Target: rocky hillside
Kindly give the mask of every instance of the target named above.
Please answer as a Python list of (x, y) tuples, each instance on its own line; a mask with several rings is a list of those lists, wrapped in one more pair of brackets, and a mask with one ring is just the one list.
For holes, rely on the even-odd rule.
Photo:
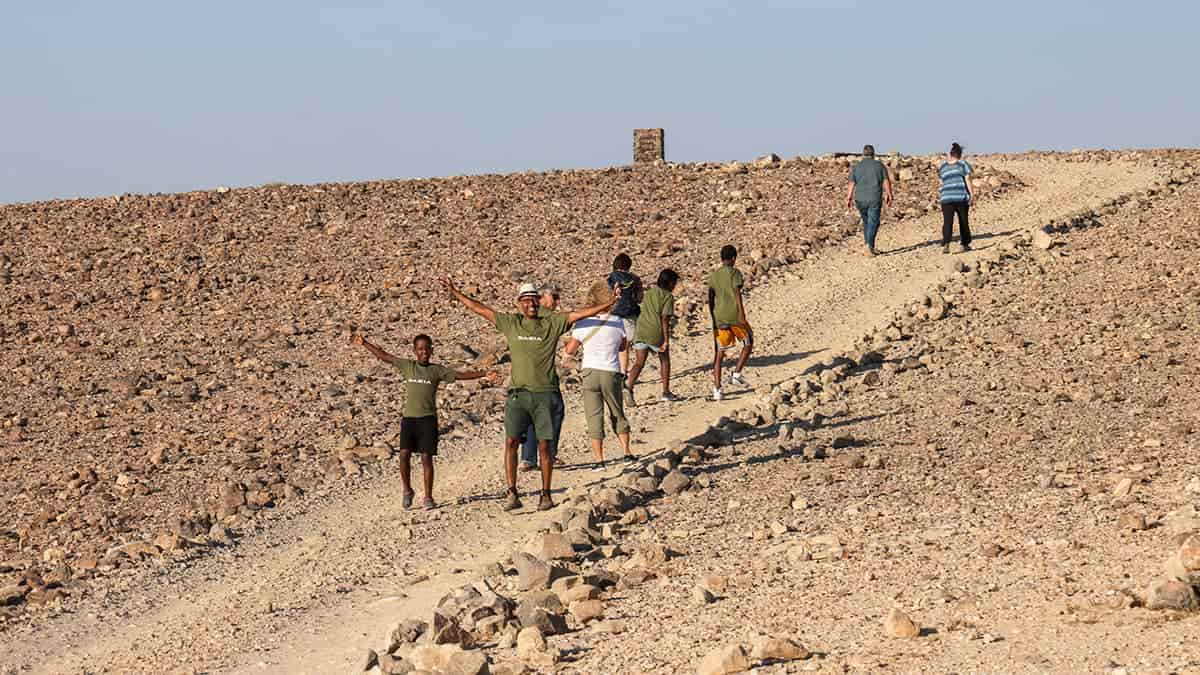
[[(432, 332), (446, 361), (504, 361), (492, 331), (447, 303), (433, 279), (447, 273), (484, 301), (507, 307), (517, 280), (533, 278), (563, 283), (569, 305), (606, 272), (614, 254), (626, 250), (646, 278), (669, 265), (682, 273), (686, 330), (704, 322), (694, 300), (721, 244), (739, 244), (751, 280), (857, 234), (856, 218), (842, 210), (847, 160), (766, 158), (752, 164), (706, 164), (307, 186), (271, 185), (256, 188), (0, 206), (0, 421), (0, 586), (8, 593), (0, 604), (27, 606), (68, 592), (71, 584), (159, 552), (221, 543), (262, 509), (276, 506), (322, 481), (360, 472), (360, 465), (387, 456), (402, 402), (387, 370), (344, 347), (348, 327), (357, 326), (400, 354), (415, 332)], [(889, 158), (899, 182), (897, 203), (885, 223), (934, 209), (936, 181), (930, 159)], [(475, 435), (481, 423), (497, 420), (501, 390), (458, 385), (445, 398), (444, 424), (458, 437)], [(979, 174), (984, 200), (1020, 187), (1019, 178), (991, 171), (982, 159)]]

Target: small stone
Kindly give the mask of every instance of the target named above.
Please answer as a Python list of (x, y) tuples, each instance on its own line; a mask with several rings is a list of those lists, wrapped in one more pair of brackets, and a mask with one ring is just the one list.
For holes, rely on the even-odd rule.
[(533, 556), (523, 552), (519, 552), (513, 556), (513, 561), (518, 573), (518, 590), (548, 589), (552, 580), (552, 569), (549, 564)]
[(674, 469), (664, 477), (660, 485), (660, 489), (668, 495), (674, 495), (679, 493), (686, 489), (690, 486), (691, 480), (688, 476), (677, 469)]
[(888, 614), (884, 622), (885, 634), (890, 637), (904, 639), (911, 639), (919, 636), (920, 632), (918, 627), (907, 614), (898, 609), (893, 608)]
[(594, 586), (587, 584), (580, 584), (556, 593), (561, 602), (565, 605), (582, 600), (591, 600), (599, 598), (600, 594), (600, 589)]
[(1190, 585), (1177, 579), (1164, 577), (1157, 580), (1151, 584), (1147, 590), (1145, 604), (1148, 609), (1156, 610), (1195, 611), (1200, 605), (1196, 593)]
[(1128, 496), (1132, 491), (1134, 483), (1131, 478), (1126, 477), (1119, 480), (1112, 492), (1115, 497), (1121, 497)]
[(0, 607), (13, 606), (21, 604), (25, 599), (28, 587), (15, 586), (0, 587)]
[(592, 625), (592, 630), (599, 633), (614, 634), (620, 634), (626, 631), (626, 627), (625, 622), (621, 620), (606, 620), (597, 622)]
[(596, 620), (602, 618), (604, 613), (604, 605), (602, 601), (598, 600), (581, 600), (570, 603), (569, 611), (579, 624), (585, 624), (590, 621)]
[(532, 627), (521, 629), (516, 638), (516, 653), (518, 658), (530, 665), (550, 667), (557, 662), (558, 658), (557, 650), (553, 650), (548, 647), (540, 631)]
[(702, 586), (697, 586), (693, 588), (692, 595), (693, 604), (700, 606), (704, 606), (715, 602), (717, 598), (710, 590)]
[(1049, 250), (1054, 244), (1054, 239), (1045, 228), (1037, 228), (1032, 233), (1032, 242), (1035, 247), (1042, 250)]
[(700, 663), (697, 669), (697, 675), (724, 675), (743, 672), (749, 670), (751, 666), (751, 662), (744, 648), (740, 645), (732, 645), (718, 648), (708, 653)]
[(713, 575), (708, 575), (701, 582), (704, 588), (717, 595), (724, 594), (728, 587), (728, 578), (723, 576)]
[(413, 672), (414, 668), (412, 664), (405, 658), (385, 653), (377, 655), (378, 665), (380, 670), (383, 675), (408, 675)]
[(437, 644), (455, 644), (467, 648), (473, 647), (474, 640), (471, 633), (462, 628), (457, 618), (443, 615), (439, 612), (434, 612), (432, 627), (432, 643)]
[(809, 658), (811, 654), (807, 649), (790, 638), (762, 637), (754, 642), (751, 652), (751, 658), (755, 660), (773, 660), (780, 661), (801, 660)]
[(569, 559), (574, 557), (575, 553), (573, 547), (565, 535), (560, 533), (546, 533), (542, 538), (539, 557), (543, 560)]
[(1144, 515), (1135, 513), (1126, 513), (1121, 515), (1118, 521), (1118, 528), (1123, 531), (1141, 531), (1147, 529), (1147, 522)]
[(363, 673), (369, 671), (379, 666), (379, 662), (378, 653), (374, 650), (368, 649), (365, 659), (365, 663), (362, 669)]
[(415, 643), (428, 631), (429, 627), (427, 623), (423, 621), (412, 619), (401, 622), (392, 632), (390, 637), (392, 646), (388, 651), (394, 651), (399, 645), (407, 643), (410, 644)]

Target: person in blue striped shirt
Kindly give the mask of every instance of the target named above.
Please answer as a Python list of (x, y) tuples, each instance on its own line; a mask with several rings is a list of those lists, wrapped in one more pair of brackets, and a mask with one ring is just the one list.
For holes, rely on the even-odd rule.
[(955, 141), (951, 147), (946, 161), (940, 164), (938, 172), (941, 183), (939, 194), (943, 217), (942, 242), (944, 254), (950, 253), (950, 243), (952, 238), (955, 214), (959, 222), (961, 251), (965, 252), (970, 250), (971, 234), (968, 222), (968, 212), (973, 196), (970, 176), (973, 170), (969, 163), (962, 159), (963, 147)]

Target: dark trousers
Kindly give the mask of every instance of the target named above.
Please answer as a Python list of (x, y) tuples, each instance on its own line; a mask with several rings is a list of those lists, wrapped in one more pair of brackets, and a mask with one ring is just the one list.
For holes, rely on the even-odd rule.
[(958, 216), (960, 231), (960, 241), (962, 246), (968, 247), (972, 239), (968, 221), (969, 202), (964, 202), (941, 203), (943, 217), (942, 244), (947, 245), (952, 241), (954, 217)]
[(881, 204), (863, 205), (865, 204), (856, 204), (863, 222), (865, 243), (869, 248), (874, 249), (876, 237), (880, 224)]
[[(561, 395), (561, 391), (556, 391), (554, 395), (554, 402), (551, 409), (551, 413), (554, 429), (554, 439), (549, 443), (550, 457), (556, 457), (563, 422), (565, 415), (565, 408), (564, 401)], [(539, 464), (538, 457), (538, 443), (534, 428), (532, 424), (528, 429), (523, 440), (520, 455), (520, 460), (535, 466)]]

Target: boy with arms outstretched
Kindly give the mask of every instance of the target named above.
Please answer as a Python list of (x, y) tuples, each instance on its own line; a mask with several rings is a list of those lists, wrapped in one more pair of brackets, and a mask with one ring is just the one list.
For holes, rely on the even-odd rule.
[(433, 342), (430, 336), (421, 333), (413, 339), (414, 360), (394, 356), (368, 341), (361, 334), (351, 334), (351, 345), (361, 346), (377, 358), (395, 368), (403, 378), (406, 390), (406, 397), (400, 432), (401, 470), (404, 491), (402, 496), (404, 509), (411, 508), (414, 495), (410, 480), (411, 452), (422, 454), (424, 486), (424, 509), (436, 508), (432, 493), (434, 475), (433, 458), (437, 453), (439, 434), (436, 400), (437, 388), (444, 383), (483, 378), (495, 383), (499, 381), (498, 373), (478, 370), (457, 371), (429, 362), (433, 352)]

